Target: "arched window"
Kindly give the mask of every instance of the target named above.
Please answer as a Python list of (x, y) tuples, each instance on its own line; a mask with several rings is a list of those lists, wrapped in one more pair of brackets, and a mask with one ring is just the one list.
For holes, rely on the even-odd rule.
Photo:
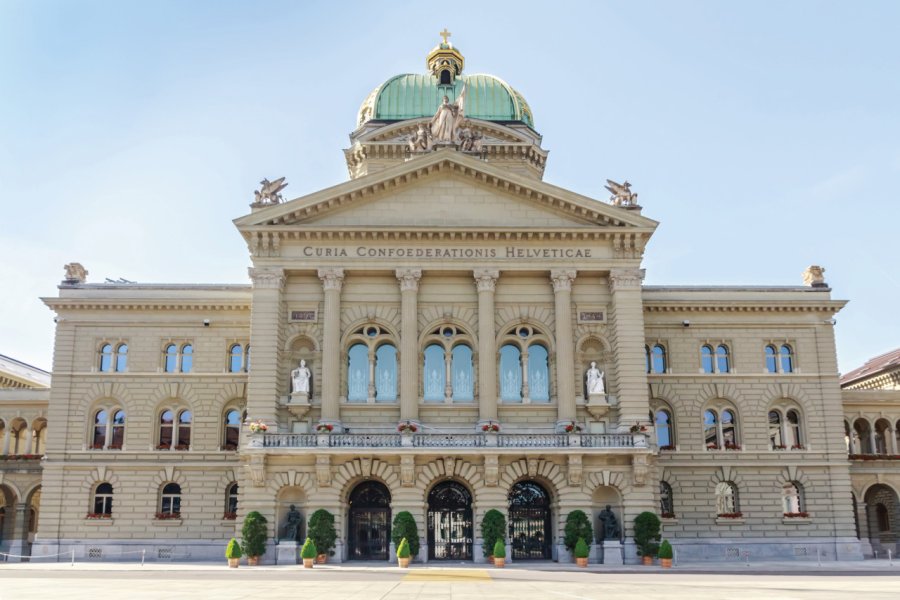
[(392, 402), (397, 400), (397, 370), (396, 349), (392, 343), (384, 343), (377, 348), (375, 354), (375, 385), (376, 389), (375, 402)]
[(865, 418), (859, 418), (854, 423), (854, 444), (857, 448), (857, 452), (861, 454), (874, 454), (870, 432), (870, 424)]
[(723, 344), (719, 344), (716, 349), (716, 368), (719, 373), (730, 373), (730, 353), (728, 347)]
[(244, 352), (241, 344), (233, 344), (229, 350), (229, 372), (234, 373), (238, 373), (244, 371)]
[(782, 418), (780, 412), (773, 410), (768, 412), (770, 447), (775, 450), (786, 448), (782, 434)]
[(37, 419), (33, 424), (33, 440), (31, 454), (38, 455), (44, 455), (46, 448), (47, 421), (44, 419)]
[(113, 348), (111, 344), (107, 343), (102, 345), (100, 350), (99, 367), (99, 372), (110, 372), (112, 368), (113, 354)]
[(168, 373), (180, 372), (187, 373), (191, 372), (193, 360), (193, 346), (189, 343), (183, 344), (180, 348), (177, 344), (171, 343), (164, 347), (164, 371)]
[(550, 402), (549, 385), (549, 372), (548, 353), (545, 347), (539, 344), (533, 344), (528, 347), (528, 367), (527, 371), (529, 396), (530, 400), (534, 402)]
[(348, 374), (348, 402), (366, 402), (368, 398), (369, 379), (368, 350), (366, 345), (359, 343), (350, 347), (348, 354), (349, 359)]
[(178, 420), (178, 434), (177, 443), (175, 447), (176, 450), (186, 450), (190, 449), (191, 439), (192, 414), (190, 410), (183, 410), (179, 413)]
[(91, 446), (92, 449), (102, 449), (106, 447), (106, 442), (108, 423), (108, 412), (105, 410), (99, 410), (95, 413)]
[(674, 503), (674, 499), (671, 486), (665, 481), (660, 481), (659, 487), (660, 501), (660, 514), (662, 518), (675, 518)]
[(703, 373), (710, 374), (715, 373), (714, 354), (712, 347), (708, 345), (703, 345), (701, 348), (701, 369)]
[(739, 449), (737, 435), (737, 420), (734, 411), (727, 409), (722, 411), (721, 416), (722, 437), (725, 449)]
[(790, 481), (783, 484), (782, 490), (783, 510), (786, 516), (798, 516), (805, 511), (803, 500), (802, 488), (801, 484), (795, 481)]
[(786, 433), (787, 443), (791, 449), (803, 449), (803, 444), (802, 429), (801, 424), (800, 413), (794, 409), (787, 410), (786, 419)]
[(665, 347), (659, 343), (652, 346), (650, 353), (650, 364), (652, 373), (659, 374), (663, 374), (667, 372), (667, 356)]
[(238, 450), (241, 422), (241, 416), (239, 410), (235, 409), (230, 409), (225, 413), (224, 420), (223, 443), (222, 449), (227, 450)]
[(715, 492), (716, 498), (716, 508), (718, 516), (735, 516), (740, 514), (740, 510), (737, 486), (732, 482), (721, 482), (717, 484)]
[(890, 423), (885, 419), (878, 419), (875, 424), (875, 454), (888, 454), (888, 444), (891, 433), (890, 430)]
[(189, 373), (192, 369), (193, 355), (193, 346), (190, 344), (185, 344), (181, 349), (182, 356), (181, 359), (181, 372), (185, 373)]
[(674, 431), (671, 412), (667, 409), (658, 409), (655, 413), (654, 419), (657, 442), (660, 449), (674, 449), (675, 443)]
[(645, 355), (646, 369), (646, 373), (650, 374), (652, 371), (652, 367), (650, 355), (650, 351), (649, 346), (645, 345), (644, 347)]
[(159, 443), (156, 449), (167, 450), (172, 449), (174, 434), (174, 421), (175, 417), (172, 410), (165, 410), (160, 414), (159, 423)]
[(128, 344), (122, 343), (117, 346), (116, 350), (115, 371), (118, 372), (125, 372), (127, 369), (127, 362)]
[(703, 423), (704, 427), (704, 439), (707, 449), (711, 450), (720, 448), (718, 429), (718, 414), (713, 410), (706, 410), (704, 413), (704, 419)]
[(428, 345), (424, 352), (424, 370), (423, 374), (424, 396), (425, 401), (445, 401), (446, 383), (445, 349), (441, 345), (435, 344)]
[(116, 410), (113, 414), (113, 418), (111, 424), (111, 429), (110, 442), (107, 449), (118, 450), (122, 449), (124, 442), (126, 415), (125, 410)]
[(474, 384), (473, 353), (470, 347), (465, 344), (458, 344), (452, 348), (451, 359), (452, 375), (451, 379), (452, 389), (452, 398), (454, 402), (469, 402), (474, 401)]
[(93, 501), (93, 514), (98, 515), (112, 516), (112, 512), (113, 496), (114, 492), (113, 487), (109, 482), (99, 483), (95, 490)]
[(176, 344), (170, 344), (165, 347), (164, 354), (164, 372), (171, 373), (177, 372), (178, 366), (178, 348)]
[(781, 371), (784, 373), (793, 373), (794, 368), (793, 351), (790, 345), (784, 344), (780, 346), (780, 357)]
[(511, 344), (507, 344), (501, 347), (500, 354), (500, 376), (501, 400), (515, 402), (520, 402), (522, 398), (521, 391), (521, 368), (520, 364), (521, 354), (517, 346)]
[(163, 486), (160, 498), (159, 513), (158, 517), (163, 518), (176, 518), (180, 517), (181, 509), (181, 489), (179, 484), (175, 483), (168, 483)]
[(237, 518), (236, 517), (238, 506), (238, 494), (239, 488), (237, 482), (233, 482), (226, 488), (226, 496), (225, 509), (223, 519), (233, 520)]
[(778, 354), (775, 346), (770, 344), (765, 347), (765, 362), (766, 372), (771, 373), (778, 373)]
[(705, 410), (703, 419), (704, 439), (707, 450), (741, 450), (739, 441), (737, 417), (734, 410), (723, 405), (723, 401), (718, 401), (716, 405)]

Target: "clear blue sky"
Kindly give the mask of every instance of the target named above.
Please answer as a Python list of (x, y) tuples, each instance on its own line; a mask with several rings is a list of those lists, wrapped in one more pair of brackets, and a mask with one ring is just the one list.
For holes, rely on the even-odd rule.
[(900, 2), (802, 2), (305, 2), (0, 0), (0, 190), (3, 212), (0, 236), (0, 352), (45, 368), (51, 368), (53, 316), (37, 297), (55, 294), (66, 262), (82, 261), (94, 282), (120, 277), (145, 282), (247, 282), (248, 251), (230, 221), (245, 213), (259, 179), (287, 176), (291, 198), (347, 179), (343, 155), (360, 103), (375, 86), (396, 73), (424, 71), (424, 58), (446, 26), (466, 58), (466, 71), (497, 74), (525, 94), (550, 154), (546, 181), (605, 200), (604, 178), (631, 180), (647, 215), (661, 222), (644, 260), (649, 284), (799, 284), (806, 265), (822, 264), (835, 297), (852, 301), (836, 319), (840, 367), (847, 372), (875, 354), (900, 346), (897, 202), (900, 190)]

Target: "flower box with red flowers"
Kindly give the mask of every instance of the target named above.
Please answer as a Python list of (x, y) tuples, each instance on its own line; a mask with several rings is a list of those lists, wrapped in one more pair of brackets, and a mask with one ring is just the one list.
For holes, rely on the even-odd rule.
[(721, 513), (717, 514), (717, 518), (728, 519), (739, 519), (743, 517), (743, 512), (733, 512), (731, 513)]
[(109, 513), (98, 513), (90, 512), (86, 514), (86, 519), (111, 519), (113, 514)]
[(415, 433), (418, 429), (417, 425), (409, 421), (404, 422), (406, 423), (400, 423), (397, 428), (398, 432), (403, 433)]
[(565, 425), (564, 430), (566, 433), (579, 433), (582, 431), (582, 427), (576, 423), (573, 422)]
[(791, 450), (805, 450), (805, 447), (801, 444), (795, 444), (791, 446)]
[(787, 446), (783, 444), (773, 445), (772, 448), (774, 450), (786, 450), (787, 448)]
[(102, 444), (94, 444), (90, 446), (90, 449), (95, 450), (100, 450), (104, 449), (104, 445)]
[(321, 423), (316, 426), (316, 433), (330, 433), (333, 431), (334, 427), (332, 424), (326, 423)]
[(675, 513), (673, 512), (664, 512), (659, 516), (663, 519), (675, 519), (676, 517)]
[(718, 444), (714, 443), (708, 443), (706, 446), (707, 450), (718, 450), (719, 448)]
[(236, 520), (237, 514), (236, 512), (225, 512), (223, 515), (223, 520)]
[(176, 513), (166, 513), (158, 512), (154, 515), (156, 520), (174, 520), (181, 519), (181, 515), (180, 512)]
[(486, 433), (498, 433), (500, 430), (500, 426), (498, 423), (490, 422), (482, 425), (481, 430)]
[(648, 430), (646, 426), (642, 424), (638, 423), (635, 423), (634, 425), (630, 427), (630, 433), (634, 434), (635, 433), (646, 433)]
[(158, 450), (167, 450), (171, 449), (171, 444), (160, 444), (156, 446), (157, 451)]
[(268, 425), (260, 420), (250, 423), (248, 427), (250, 432), (255, 434), (258, 433), (264, 433), (268, 431)]
[(741, 445), (730, 442), (726, 442), (724, 446), (725, 450), (729, 450), (736, 451), (741, 450)]
[(809, 518), (810, 514), (804, 510), (800, 512), (787, 512), (783, 513), (784, 518)]
[(659, 447), (659, 450), (664, 451), (673, 451), (677, 448), (673, 445), (665, 445)]
[(175, 446), (175, 450), (178, 451), (186, 451), (190, 449), (190, 446), (186, 444), (180, 444)]
[(107, 449), (112, 450), (121, 450), (123, 446), (121, 445), (123, 444), (110, 444), (107, 448)]
[(851, 460), (861, 460), (865, 461), (884, 460), (900, 460), (900, 455), (874, 454), (850, 454), (848, 458)]

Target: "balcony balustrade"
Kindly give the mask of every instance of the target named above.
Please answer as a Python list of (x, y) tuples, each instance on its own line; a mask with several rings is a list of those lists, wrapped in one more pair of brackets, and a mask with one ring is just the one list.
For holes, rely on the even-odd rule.
[(632, 434), (577, 434), (553, 433), (419, 433), (411, 434), (389, 433), (330, 433), (326, 434), (263, 433), (251, 436), (250, 448), (313, 448), (317, 447), (338, 448), (399, 448), (404, 447), (427, 448), (455, 448), (459, 449), (492, 447), (505, 448), (540, 449), (567, 448), (628, 449), (637, 447)]

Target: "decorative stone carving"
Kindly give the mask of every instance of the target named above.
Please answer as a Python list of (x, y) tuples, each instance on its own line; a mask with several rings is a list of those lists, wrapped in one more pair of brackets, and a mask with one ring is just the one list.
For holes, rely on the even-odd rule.
[(400, 464), (401, 470), (400, 474), (401, 478), (401, 485), (404, 487), (415, 487), (415, 457), (411, 455), (402, 455)]
[(457, 131), (464, 119), (464, 110), (467, 85), (464, 85), (459, 97), (452, 103), (449, 102), (449, 97), (444, 94), (442, 102), (431, 121), (431, 134), (434, 140), (439, 143), (455, 143), (457, 136)]
[(255, 454), (251, 456), (247, 466), (248, 471), (252, 482), (255, 487), (262, 487), (265, 485), (266, 477), (266, 458), (264, 454)]
[(582, 455), (576, 454), (570, 454), (568, 457), (568, 485), (577, 486), (581, 485), (583, 477), (582, 459)]
[(306, 366), (306, 360), (301, 360), (298, 368), (292, 370), (291, 374), (292, 386), (292, 396), (302, 400), (308, 398), (310, 387), (311, 372)]
[(827, 283), (825, 282), (824, 275), (825, 270), (823, 267), (816, 265), (808, 266), (803, 273), (803, 281), (804, 285), (812, 287), (827, 287)]
[(273, 181), (264, 178), (260, 183), (260, 189), (254, 192), (254, 202), (251, 207), (258, 207), (279, 204), (284, 201), (280, 193), (288, 184), (284, 182), (285, 177), (280, 178)]
[(408, 143), (411, 152), (417, 153), (430, 152), (433, 147), (433, 140), (430, 127), (427, 127), (425, 123), (420, 123), (415, 134), (414, 134), (409, 138)]
[(631, 192), (631, 185), (627, 180), (620, 184), (612, 180), (607, 179), (606, 189), (611, 192), (610, 203), (615, 206), (626, 207), (632, 207), (637, 206), (637, 200), (638, 194)]
[(299, 541), (302, 523), (303, 519), (301, 513), (296, 509), (296, 505), (290, 504), (288, 512), (286, 516), (286, 522), (283, 528), (283, 537), (281, 537), (279, 541)]
[(551, 279), (554, 290), (554, 292), (571, 291), (572, 286), (572, 282), (576, 277), (577, 272), (574, 270), (551, 270)]
[(633, 469), (633, 484), (636, 486), (641, 486), (645, 485), (647, 476), (649, 473), (649, 468), (648, 459), (646, 454), (635, 454), (632, 459)]
[(485, 485), (489, 487), (496, 487), (499, 483), (499, 457), (496, 455), (485, 455), (484, 460), (484, 477)]
[(421, 269), (397, 269), (395, 274), (400, 284), (401, 291), (417, 291), (418, 287), (418, 283), (422, 275)]
[(269, 268), (258, 268), (250, 267), (247, 272), (253, 283), (254, 288), (259, 289), (280, 289), (284, 286), (285, 278), (283, 269)]
[(316, 456), (316, 471), (317, 483), (319, 487), (331, 487), (331, 459), (329, 455), (320, 455), (322, 454)]
[(585, 373), (588, 394), (591, 402), (596, 398), (604, 397), (603, 399), (605, 402), (605, 396), (604, 373), (596, 367), (597, 363), (592, 361), (590, 367)]
[(621, 534), (621, 530), (617, 518), (611, 508), (611, 505), (607, 504), (605, 508), (599, 513), (598, 518), (602, 525), (598, 531), (598, 538), (602, 540), (618, 540)]
[(443, 461), (445, 469), (445, 474), (448, 476), (452, 476), (455, 472), (455, 457), (445, 457)]
[(492, 292), (495, 291), (496, 282), (499, 277), (499, 270), (493, 269), (476, 269), (474, 272), (474, 277), (478, 291), (488, 291)]
[(81, 284), (86, 283), (88, 272), (80, 263), (74, 262), (73, 263), (69, 263), (64, 266), (65, 272), (65, 276), (64, 283), (69, 284)]
[(341, 268), (330, 268), (326, 269), (318, 269), (318, 276), (323, 283), (323, 290), (341, 290), (344, 277), (344, 270)]
[(470, 153), (481, 153), (483, 149), (483, 135), (481, 132), (469, 127), (460, 127), (458, 134), (458, 143), (457, 147), (459, 151)]
[(372, 473), (372, 457), (360, 457), (360, 466), (363, 477), (371, 477)]
[(527, 457), (526, 460), (527, 474), (532, 478), (537, 476), (538, 469), (539, 463), (538, 458), (534, 457)]
[(631, 268), (615, 268), (610, 270), (609, 280), (611, 289), (614, 291), (621, 289), (640, 289), (643, 280), (645, 276), (645, 269)]

